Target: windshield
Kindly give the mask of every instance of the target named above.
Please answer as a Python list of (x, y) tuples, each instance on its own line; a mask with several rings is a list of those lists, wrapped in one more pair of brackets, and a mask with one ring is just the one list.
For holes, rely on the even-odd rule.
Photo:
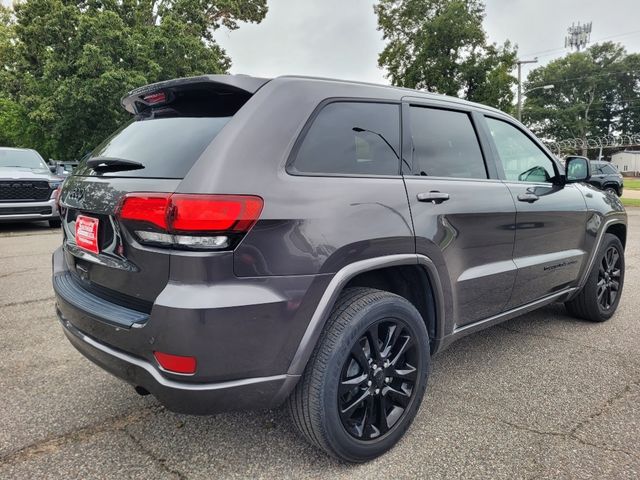
[(33, 169), (46, 169), (47, 167), (42, 159), (35, 151), (29, 150), (0, 149), (0, 167), (17, 167)]
[[(100, 172), (102, 175), (156, 178), (183, 178), (213, 139), (232, 117), (175, 117), (167, 118), (133, 121), (117, 131), (94, 150), (89, 158), (102, 157), (141, 163), (145, 168), (126, 171)], [(95, 171), (86, 165), (87, 158), (84, 158), (75, 170), (73, 175), (94, 175)]]

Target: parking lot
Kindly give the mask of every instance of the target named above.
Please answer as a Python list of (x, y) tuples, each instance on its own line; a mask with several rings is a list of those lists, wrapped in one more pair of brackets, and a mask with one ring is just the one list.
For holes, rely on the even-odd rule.
[(150, 397), (142, 397), (83, 358), (67, 342), (55, 316), (50, 276), (50, 255), (60, 241), (60, 233), (43, 225), (0, 224), (0, 424), (0, 478), (297, 478), (593, 478), (640, 479), (640, 320), (640, 209), (629, 209), (630, 231), (627, 244), (627, 272), (625, 289), (618, 312), (607, 324), (591, 324), (569, 318), (561, 305), (554, 305), (464, 339), (436, 357), (427, 395), (413, 427), (397, 447), (374, 462), (358, 466), (343, 465), (314, 450), (298, 437), (284, 410), (232, 413), (200, 418), (169, 413)]

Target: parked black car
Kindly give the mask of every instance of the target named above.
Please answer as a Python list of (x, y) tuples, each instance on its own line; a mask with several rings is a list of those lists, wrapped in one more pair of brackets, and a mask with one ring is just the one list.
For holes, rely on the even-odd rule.
[[(588, 183), (602, 190), (615, 194), (619, 197), (621, 197), (623, 193), (623, 176), (620, 174), (615, 166), (609, 162), (603, 161), (591, 161), (591, 177)], [(570, 156), (566, 158), (586, 158), (584, 157)]]
[(452, 98), (404, 89), (314, 78), (284, 77), (273, 79), (214, 75), (163, 82), (131, 91), (121, 103), (135, 118), (109, 138), (66, 179), (61, 194), (64, 242), (53, 254), (53, 280), (58, 312), (66, 337), (90, 360), (176, 411), (201, 414), (233, 409), (276, 407), (286, 401), (296, 426), (311, 443), (344, 460), (360, 463), (384, 453), (402, 437), (415, 416), (425, 391), (432, 356), (459, 338), (550, 303), (563, 301), (572, 315), (591, 321), (605, 321), (615, 313), (623, 287), (626, 213), (619, 200), (580, 182), (589, 181), (589, 161), (570, 158), (566, 170), (525, 127), (501, 111)]

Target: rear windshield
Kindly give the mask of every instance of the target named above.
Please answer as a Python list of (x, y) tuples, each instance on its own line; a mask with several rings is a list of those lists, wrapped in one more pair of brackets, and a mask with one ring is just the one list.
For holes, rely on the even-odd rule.
[(206, 148), (232, 117), (174, 117), (133, 121), (117, 131), (94, 150), (91, 155), (82, 161), (73, 174), (83, 176), (98, 174), (84, 164), (87, 158), (107, 157), (135, 161), (144, 165), (143, 169), (99, 172), (103, 176), (166, 178), (183, 178)]
[(36, 152), (29, 150), (22, 150), (0, 149), (0, 167), (19, 167), (33, 169), (45, 169), (47, 167), (42, 159)]

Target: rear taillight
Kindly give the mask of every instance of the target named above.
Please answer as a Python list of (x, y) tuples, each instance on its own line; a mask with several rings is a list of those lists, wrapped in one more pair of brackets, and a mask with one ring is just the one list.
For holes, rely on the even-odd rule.
[(167, 216), (171, 195), (162, 193), (161, 194), (149, 193), (147, 194), (130, 194), (125, 197), (120, 209), (119, 215), (121, 219), (150, 223), (164, 230), (168, 229)]
[(257, 221), (262, 210), (263, 201), (260, 197), (244, 195), (218, 195), (151, 193), (130, 193), (125, 196), (118, 212), (119, 219), (130, 224), (138, 239), (142, 243), (180, 248), (203, 250), (217, 250), (233, 248)]

